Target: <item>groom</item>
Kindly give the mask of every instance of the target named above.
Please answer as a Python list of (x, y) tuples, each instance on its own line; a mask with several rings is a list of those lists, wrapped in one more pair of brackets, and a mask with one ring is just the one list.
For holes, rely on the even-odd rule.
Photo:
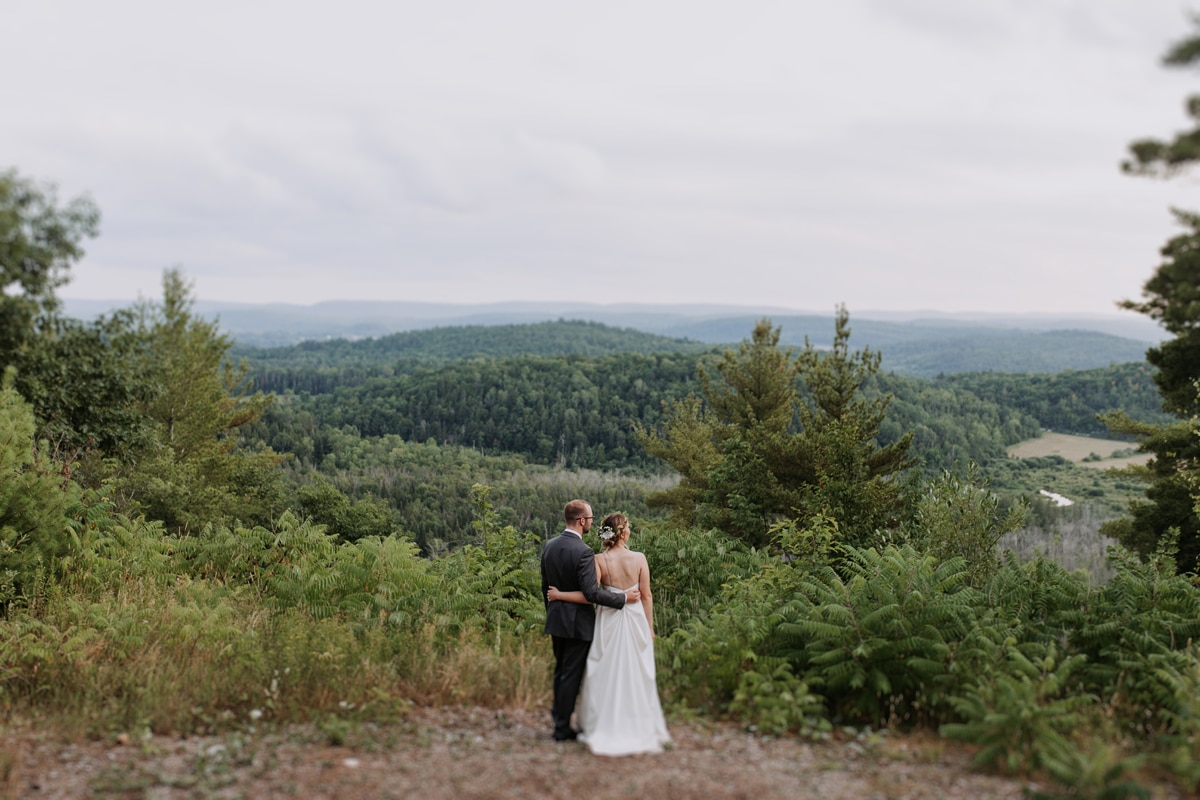
[[(577, 739), (578, 732), (569, 726), (583, 677), (595, 626), (595, 610), (592, 605), (555, 601), (547, 603), (545, 632), (551, 635), (555, 660), (553, 684), (554, 696), (551, 713), (554, 726), (553, 739), (560, 741)], [(592, 527), (593, 513), (591, 505), (582, 500), (573, 500), (564, 507), (565, 530), (545, 544), (541, 558), (542, 597), (552, 585), (563, 591), (581, 591), (590, 602), (616, 608), (641, 598), (638, 589), (631, 589), (623, 595), (608, 591), (601, 591), (597, 584), (593, 550), (581, 539)]]

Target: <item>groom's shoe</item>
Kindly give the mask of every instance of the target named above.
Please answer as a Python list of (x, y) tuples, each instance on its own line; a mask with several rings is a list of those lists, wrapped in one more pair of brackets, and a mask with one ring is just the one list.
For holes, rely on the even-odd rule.
[(563, 733), (557, 732), (554, 733), (553, 737), (555, 741), (572, 741), (578, 739), (578, 731), (571, 729)]

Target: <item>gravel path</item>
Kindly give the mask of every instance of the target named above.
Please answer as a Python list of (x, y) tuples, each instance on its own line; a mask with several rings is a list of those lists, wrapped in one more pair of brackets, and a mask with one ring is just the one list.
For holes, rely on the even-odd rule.
[(136, 741), (70, 743), (34, 729), (6, 730), (0, 737), (0, 785), (10, 798), (255, 798), (336, 798), (350, 800), (386, 798), (549, 798), (603, 800), (610, 798), (709, 798), (859, 800), (866, 798), (970, 798), (1021, 798), (1029, 782), (972, 772), (967, 750), (932, 736), (894, 737), (880, 734), (865, 739), (819, 743), (757, 737), (728, 724), (672, 723), (673, 748), (661, 754), (616, 758), (594, 757), (582, 744), (550, 741), (548, 713), (464, 708), (415, 709), (405, 722), (382, 726), (367, 724), (319, 729), (301, 726), (187, 739), (158, 736)]

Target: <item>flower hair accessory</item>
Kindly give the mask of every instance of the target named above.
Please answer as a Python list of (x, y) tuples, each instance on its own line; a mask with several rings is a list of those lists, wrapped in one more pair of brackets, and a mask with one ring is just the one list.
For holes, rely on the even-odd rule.
[(611, 540), (616, 534), (615, 530), (610, 526), (603, 526), (598, 534), (600, 539), (607, 541)]

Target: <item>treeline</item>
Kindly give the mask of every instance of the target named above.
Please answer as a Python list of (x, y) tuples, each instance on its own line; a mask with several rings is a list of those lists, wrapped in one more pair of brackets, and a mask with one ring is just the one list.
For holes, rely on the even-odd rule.
[(293, 346), (273, 348), (235, 348), (232, 355), (252, 357), (264, 372), (271, 367), (285, 370), (307, 367), (331, 367), (336, 368), (372, 366), (386, 370), (402, 362), (527, 355), (558, 356), (576, 355), (593, 357), (616, 353), (701, 352), (713, 349), (713, 345), (682, 338), (670, 337), (594, 322), (561, 320), (527, 324), (450, 326), (404, 332), (363, 340), (336, 339), (327, 341), (308, 341)]

